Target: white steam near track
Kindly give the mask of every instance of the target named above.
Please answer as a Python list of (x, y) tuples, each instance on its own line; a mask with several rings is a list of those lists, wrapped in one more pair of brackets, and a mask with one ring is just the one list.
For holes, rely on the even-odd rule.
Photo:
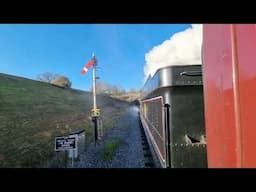
[(191, 27), (183, 31), (176, 33), (169, 38), (171, 39), (166, 40), (161, 44), (154, 47), (147, 53), (146, 52), (145, 57), (146, 63), (144, 67), (144, 82), (148, 78), (148, 74), (149, 75), (153, 76), (157, 69), (167, 66), (174, 65), (182, 65), (201, 64), (201, 57), (202, 35), (202, 24), (192, 24)]

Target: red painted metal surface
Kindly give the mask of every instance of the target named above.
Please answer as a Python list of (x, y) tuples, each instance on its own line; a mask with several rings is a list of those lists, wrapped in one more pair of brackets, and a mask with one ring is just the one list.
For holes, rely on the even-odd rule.
[(203, 26), (203, 66), (205, 113), (207, 144), (208, 167), (236, 167), (238, 163), (236, 153), (236, 133), (235, 128), (234, 105), (233, 85), (232, 74), (232, 58), (231, 35), (231, 25), (206, 25)]
[(219, 24), (220, 25), (205, 24), (203, 27), (203, 58), (205, 113), (207, 141), (208, 167), (256, 167), (256, 136), (256, 56), (256, 30), (255, 25), (241, 25)]
[(242, 167), (256, 167), (256, 26), (252, 24), (243, 24), (239, 25), (235, 25), (235, 29), (237, 42), (237, 48), (238, 58), (237, 56), (238, 64), (239, 80), (240, 114), (241, 131), (242, 157)]

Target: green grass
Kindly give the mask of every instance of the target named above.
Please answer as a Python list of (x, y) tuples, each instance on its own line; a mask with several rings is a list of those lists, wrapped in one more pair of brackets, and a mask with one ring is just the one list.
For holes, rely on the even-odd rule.
[[(40, 167), (46, 161), (52, 158), (57, 154), (54, 151), (54, 138), (57, 136), (66, 135), (72, 131), (83, 128), (86, 133), (86, 137), (88, 142), (92, 141), (92, 129), (89, 117), (92, 104), (92, 97), (91, 93), (72, 89), (64, 89), (53, 86), (47, 83), (40, 82), (18, 77), (6, 75), (0, 73), (0, 167)], [(106, 96), (104, 97), (98, 96), (99, 99), (98, 104), (102, 111), (103, 117), (106, 121), (111, 120), (119, 112), (119, 108), (113, 107), (113, 103), (118, 106), (127, 106), (123, 103), (117, 102), (111, 98)], [(104, 127), (104, 119), (103, 124)]]
[(121, 140), (118, 138), (114, 138), (113, 140), (106, 143), (100, 154), (101, 158), (105, 160), (112, 160), (114, 156), (116, 150), (121, 144)]

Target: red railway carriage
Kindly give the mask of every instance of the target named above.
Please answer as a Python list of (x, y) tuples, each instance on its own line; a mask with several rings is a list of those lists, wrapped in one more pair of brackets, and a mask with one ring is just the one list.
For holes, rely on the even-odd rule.
[(255, 149), (256, 145), (256, 59), (256, 25), (252, 24), (220, 24), (216, 25), (210, 24), (203, 24), (203, 73), (204, 91), (205, 113), (205, 119), (207, 142), (207, 151), (208, 167), (243, 168), (256, 167), (256, 153)]

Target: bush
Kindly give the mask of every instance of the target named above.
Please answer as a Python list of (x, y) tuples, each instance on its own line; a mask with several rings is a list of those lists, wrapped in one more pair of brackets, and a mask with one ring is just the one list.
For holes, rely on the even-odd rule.
[(67, 77), (61, 76), (59, 77), (58, 77), (55, 79), (51, 81), (51, 84), (61, 87), (68, 88), (70, 88), (72, 83), (71, 82)]
[(45, 73), (42, 73), (37, 76), (37, 80), (44, 82), (51, 83), (51, 81), (52, 81), (58, 77), (59, 77), (59, 75), (48, 72), (43, 72)]

